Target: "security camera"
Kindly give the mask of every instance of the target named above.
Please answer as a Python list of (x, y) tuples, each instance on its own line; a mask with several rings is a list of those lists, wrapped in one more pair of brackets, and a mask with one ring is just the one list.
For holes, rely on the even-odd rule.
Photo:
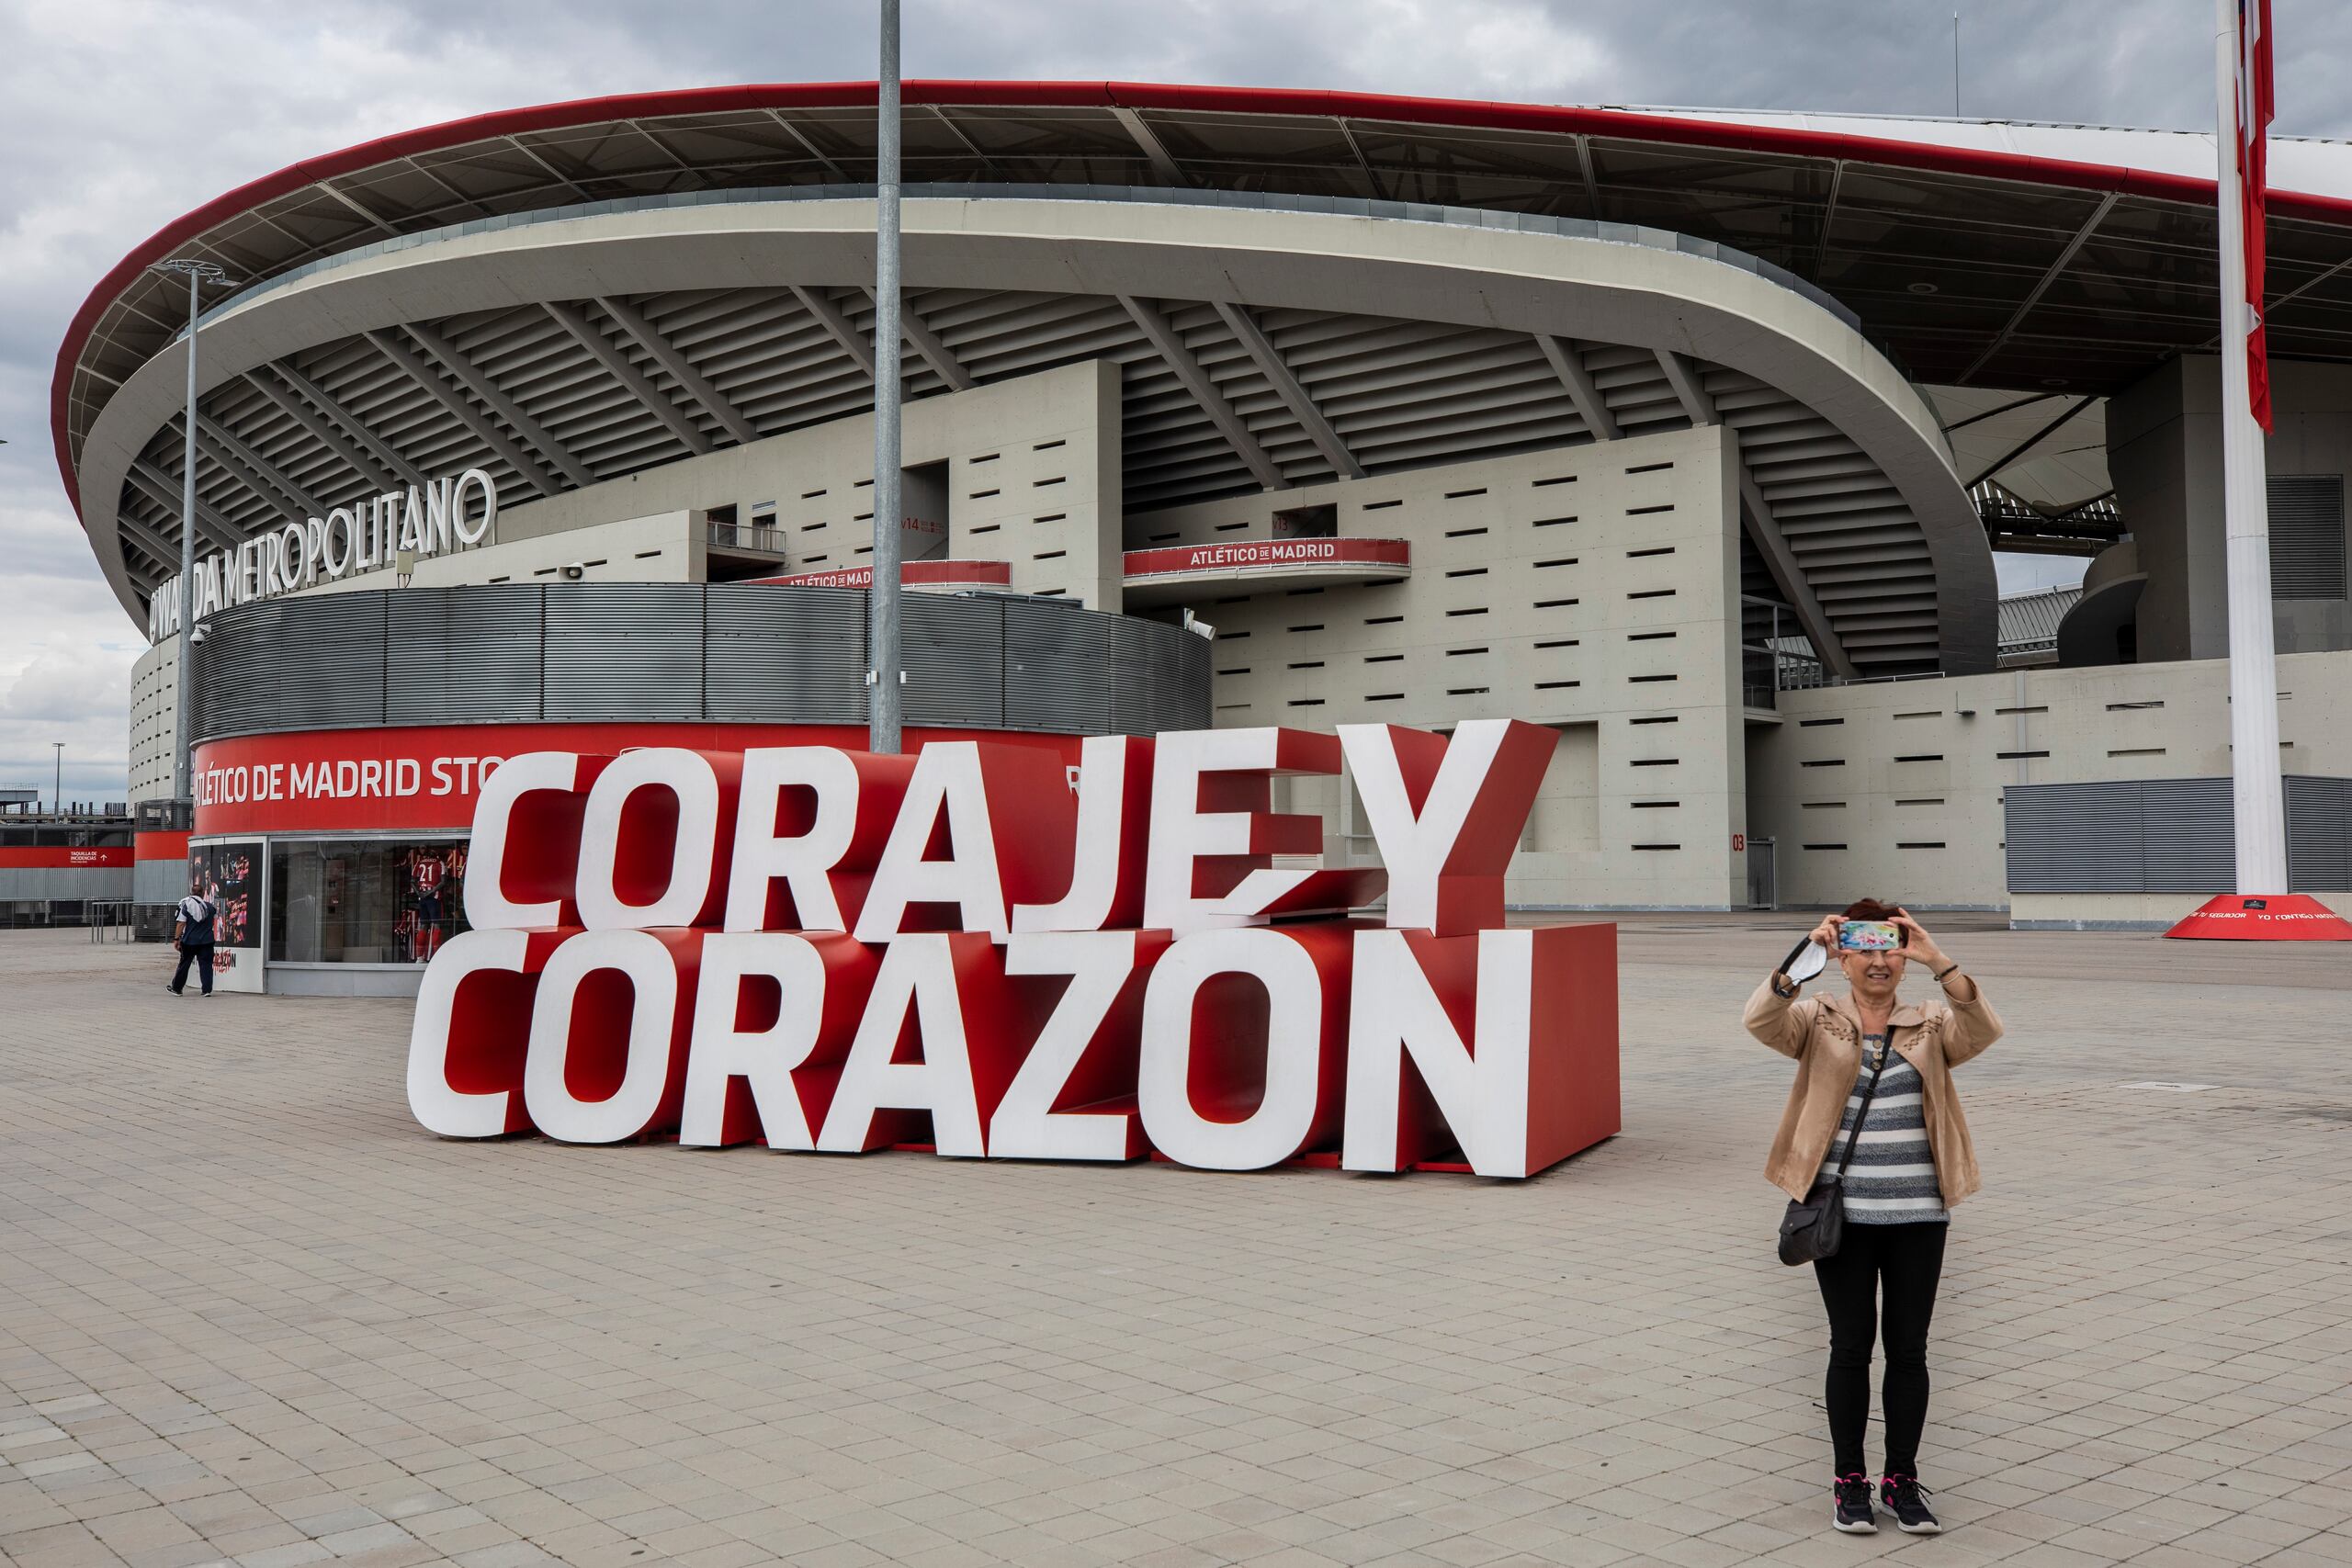
[(578, 581), (583, 578), (585, 568), (582, 563), (574, 562), (564, 564), (560, 569), (560, 574), (566, 581)]
[(189, 634), (189, 640), (192, 645), (200, 643), (206, 640), (208, 634), (206, 627), (199, 626), (191, 630)]

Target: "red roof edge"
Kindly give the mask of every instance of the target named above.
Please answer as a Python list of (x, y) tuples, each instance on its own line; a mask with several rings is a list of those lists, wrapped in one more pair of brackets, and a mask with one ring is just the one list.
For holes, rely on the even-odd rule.
[[(1784, 127), (1740, 124), (1601, 108), (1427, 98), (1334, 91), (1100, 82), (915, 80), (902, 85), (903, 101), (913, 104), (1123, 107), (1277, 115), (1319, 115), (1412, 124), (1623, 137), (1675, 144), (1835, 158), (1931, 172), (2120, 193), (2200, 205), (2215, 200), (2214, 181), (2141, 169)], [(141, 272), (229, 217), (303, 187), (391, 160), (502, 136), (595, 121), (775, 107), (855, 107), (876, 102), (876, 83), (752, 84), (630, 94), (497, 111), (402, 131), (296, 164), (224, 193), (162, 228), (130, 251), (102, 277), (74, 315), (62, 343), (52, 379), (52, 437), (61, 477), (79, 515), (78, 481), (68, 451), (65, 414), (74, 369), (106, 305)], [(2268, 208), (2276, 215), (2352, 226), (2352, 199), (2273, 190)]]

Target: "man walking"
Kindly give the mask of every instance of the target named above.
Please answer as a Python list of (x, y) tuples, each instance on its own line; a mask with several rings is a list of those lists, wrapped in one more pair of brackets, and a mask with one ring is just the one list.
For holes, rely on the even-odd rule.
[(200, 980), (200, 995), (209, 998), (213, 988), (213, 958), (218, 907), (206, 894), (200, 880), (193, 880), (190, 892), (176, 907), (174, 939), (180, 954), (175, 973), (167, 987), (175, 995), (183, 994), (191, 965), (197, 968)]

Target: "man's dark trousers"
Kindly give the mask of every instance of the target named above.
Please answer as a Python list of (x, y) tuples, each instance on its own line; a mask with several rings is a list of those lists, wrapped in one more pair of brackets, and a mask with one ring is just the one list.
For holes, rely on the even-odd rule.
[(213, 988), (213, 943), (200, 945), (184, 944), (180, 947), (180, 958), (170, 987), (176, 995), (184, 990), (191, 965), (196, 965), (199, 975), (202, 994), (209, 996)]

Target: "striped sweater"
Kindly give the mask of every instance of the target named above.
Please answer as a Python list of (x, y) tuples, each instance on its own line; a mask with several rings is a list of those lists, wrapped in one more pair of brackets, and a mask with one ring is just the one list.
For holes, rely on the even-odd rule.
[[(1948, 1221), (1924, 1122), (1921, 1079), (1916, 1068), (1897, 1053), (1888, 1056), (1844, 1179), (1845, 1216), (1849, 1224), (1877, 1224)], [(1834, 1175), (1862, 1110), (1863, 1094), (1881, 1055), (1889, 1051), (1885, 1034), (1865, 1035), (1861, 1068), (1847, 1103), (1839, 1132), (1832, 1140), (1819, 1173), (1823, 1178)]]

